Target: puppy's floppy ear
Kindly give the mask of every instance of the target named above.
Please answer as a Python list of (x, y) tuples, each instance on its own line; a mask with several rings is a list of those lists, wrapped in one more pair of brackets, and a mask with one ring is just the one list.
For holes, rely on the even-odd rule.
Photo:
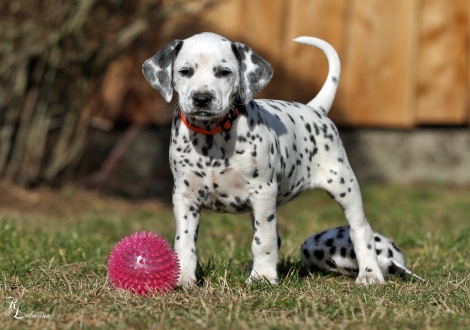
[(173, 66), (174, 60), (177, 56), (184, 42), (180, 40), (175, 40), (149, 59), (145, 61), (142, 67), (142, 72), (153, 88), (161, 93), (167, 103), (171, 102), (173, 91)]
[(267, 62), (257, 54), (250, 48), (244, 44), (239, 42), (234, 42), (232, 45), (232, 49), (238, 61), (240, 70), (239, 69), (240, 81), (240, 100), (245, 105), (249, 103), (257, 93), (265, 87), (273, 75), (273, 71), (269, 63)]

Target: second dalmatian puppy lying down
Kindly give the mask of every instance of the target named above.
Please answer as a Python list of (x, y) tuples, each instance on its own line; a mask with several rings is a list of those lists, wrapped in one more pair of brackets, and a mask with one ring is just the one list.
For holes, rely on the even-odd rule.
[(278, 251), (280, 243), (277, 230), (276, 207), (292, 200), (307, 188), (320, 188), (326, 190), (334, 200), (340, 204), (351, 227), (350, 234), (358, 265), (357, 284), (384, 283), (384, 278), (378, 262), (374, 234), (364, 214), (360, 187), (350, 166), (336, 127), (327, 116), (335, 96), (340, 76), (340, 61), (334, 48), (324, 41), (311, 37), (299, 37), (295, 41), (321, 49), (328, 59), (329, 71), (325, 84), (316, 97), (307, 104), (280, 100), (253, 100), (254, 96), (267, 85), (273, 73), (270, 65), (248, 46), (239, 42), (232, 42), (221, 36), (211, 33), (201, 33), (184, 40), (174, 40), (143, 64), (143, 73), (152, 86), (163, 95), (166, 102), (171, 102), (174, 90), (179, 96), (173, 119), (170, 147), (170, 163), (174, 179), (173, 201), (176, 224), (175, 247), (181, 266), (179, 285), (193, 285), (197, 283), (196, 274), (197, 259), (196, 248), (201, 210), (205, 208), (220, 212), (237, 213), (250, 212), (254, 233), (252, 244), (253, 264), (247, 283), (259, 279), (265, 279), (274, 284), (278, 281), (277, 273)]
[[(355, 275), (359, 272), (356, 256), (353, 245), (350, 238), (350, 229), (348, 225), (336, 228), (326, 230), (311, 236), (304, 242), (301, 248), (301, 256), (309, 271), (315, 271), (320, 270), (325, 271), (338, 272), (344, 275)], [(375, 232), (374, 236), (376, 252), (378, 257), (378, 263), (385, 279), (390, 275), (394, 275), (402, 277), (409, 274), (423, 281), (425, 280), (413, 273), (406, 267), (405, 259), (403, 254), (393, 241)]]

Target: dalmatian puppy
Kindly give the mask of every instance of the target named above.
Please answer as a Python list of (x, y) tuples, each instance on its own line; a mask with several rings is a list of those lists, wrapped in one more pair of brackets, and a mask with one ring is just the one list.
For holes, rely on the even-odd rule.
[(196, 284), (196, 247), (201, 209), (205, 208), (220, 212), (239, 213), (250, 212), (254, 233), (252, 244), (253, 264), (247, 283), (263, 278), (276, 285), (278, 279), (276, 272), (280, 244), (276, 222), (276, 207), (290, 201), (307, 188), (323, 188), (341, 206), (351, 227), (350, 235), (358, 261), (358, 275), (356, 282), (360, 284), (385, 283), (377, 259), (374, 234), (365, 217), (359, 185), (350, 166), (336, 127), (327, 116), (335, 95), (340, 76), (340, 61), (334, 49), (327, 42), (311, 37), (299, 37), (295, 41), (322, 49), (329, 62), (329, 71), (326, 82), (316, 97), (306, 105), (295, 102), (275, 100), (253, 100), (254, 96), (268, 83), (272, 75), (272, 67), (244, 43), (230, 41), (214, 33), (201, 33), (184, 40), (174, 40), (143, 64), (143, 73), (151, 85), (162, 94), (166, 102), (170, 102), (174, 91), (179, 95), (173, 120), (170, 147), (170, 164), (174, 178), (173, 203), (176, 226), (175, 248), (181, 267), (178, 283), (183, 286)]
[[(301, 258), (310, 271), (316, 271), (320, 270), (332, 272), (338, 272), (344, 275), (355, 275), (359, 272), (356, 254), (350, 236), (350, 226), (343, 226), (320, 232), (309, 237), (303, 244), (301, 248)], [(394, 275), (402, 277), (409, 274), (423, 281), (425, 280), (413, 273), (406, 267), (405, 259), (400, 249), (396, 246), (394, 242), (378, 233), (374, 232), (375, 247), (378, 258), (378, 264), (385, 279), (390, 275)]]

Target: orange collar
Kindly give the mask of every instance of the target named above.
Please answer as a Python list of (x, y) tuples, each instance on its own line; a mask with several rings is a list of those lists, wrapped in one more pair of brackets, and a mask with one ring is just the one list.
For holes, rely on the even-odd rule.
[(237, 117), (240, 113), (238, 109), (236, 108), (232, 110), (218, 122), (216, 127), (211, 130), (207, 130), (196, 127), (190, 124), (184, 116), (179, 107), (178, 109), (180, 118), (185, 125), (190, 129), (198, 133), (208, 135), (213, 135), (219, 133), (223, 131), (228, 131), (232, 126), (233, 122)]

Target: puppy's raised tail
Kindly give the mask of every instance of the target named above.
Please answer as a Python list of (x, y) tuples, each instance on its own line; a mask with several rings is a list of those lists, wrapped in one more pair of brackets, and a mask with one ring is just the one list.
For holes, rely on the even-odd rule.
[(320, 91), (307, 105), (313, 108), (319, 109), (323, 111), (325, 115), (327, 115), (332, 105), (337, 89), (339, 81), (341, 69), (341, 66), (339, 58), (334, 48), (330, 44), (323, 40), (317, 38), (302, 36), (294, 39), (294, 41), (316, 47), (323, 51), (328, 60), (329, 66), (329, 70), (327, 78), (323, 86)]

